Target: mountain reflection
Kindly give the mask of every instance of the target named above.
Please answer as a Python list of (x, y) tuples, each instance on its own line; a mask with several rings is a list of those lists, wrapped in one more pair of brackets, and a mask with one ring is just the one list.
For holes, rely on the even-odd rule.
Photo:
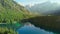
[[(49, 32), (34, 26), (35, 26), (29, 23), (26, 23), (23, 27), (20, 28), (20, 29), (18, 29), (19, 34), (53, 34), (53, 32)], [(29, 24), (29, 25), (28, 24)]]

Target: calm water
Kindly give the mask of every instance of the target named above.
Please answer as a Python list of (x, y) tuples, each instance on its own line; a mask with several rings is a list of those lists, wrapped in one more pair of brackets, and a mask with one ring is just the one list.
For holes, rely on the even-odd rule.
[(53, 32), (49, 32), (39, 28), (34, 26), (35, 25), (27, 24), (25, 25), (19, 29), (18, 30), (19, 34), (55, 34)]

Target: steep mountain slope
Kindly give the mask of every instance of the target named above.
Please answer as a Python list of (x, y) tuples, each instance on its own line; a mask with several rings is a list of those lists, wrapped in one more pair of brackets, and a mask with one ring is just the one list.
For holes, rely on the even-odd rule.
[(9, 23), (16, 21), (18, 21), (29, 16), (26, 14), (29, 14), (29, 11), (27, 9), (20, 5), (15, 2), (16, 1), (10, 0), (0, 0), (0, 24), (1, 22), (6, 23), (4, 22)]
[(52, 15), (57, 12), (59, 13), (60, 12), (56, 10), (60, 10), (60, 4), (56, 3), (58, 2), (51, 3), (50, 1), (46, 1), (48, 2), (45, 2), (41, 4), (34, 4), (36, 5), (29, 7), (30, 6), (26, 6), (28, 10), (32, 11), (33, 14), (34, 12), (40, 14), (47, 15), (52, 14)]

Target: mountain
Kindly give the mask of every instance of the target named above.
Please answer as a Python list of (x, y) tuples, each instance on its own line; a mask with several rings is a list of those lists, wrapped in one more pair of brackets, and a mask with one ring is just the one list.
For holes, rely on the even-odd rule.
[(16, 2), (12, 0), (0, 0), (0, 23), (3, 23), (1, 22), (6, 23), (11, 23), (15, 21), (19, 21), (24, 18), (27, 18), (28, 17), (30, 12), (24, 7)]
[(60, 15), (60, 14), (57, 13), (60, 13), (60, 4), (56, 2), (53, 2), (53, 3), (49, 1), (46, 2), (38, 4), (36, 4), (30, 7), (31, 6), (27, 5), (26, 8), (33, 13), (36, 13), (40, 15), (40, 14), (43, 15)]

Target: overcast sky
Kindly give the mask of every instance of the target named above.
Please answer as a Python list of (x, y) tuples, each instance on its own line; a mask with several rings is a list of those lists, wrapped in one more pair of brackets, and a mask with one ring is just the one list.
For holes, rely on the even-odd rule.
[(60, 0), (13, 0), (19, 3), (20, 4), (26, 5), (31, 4), (35, 4), (42, 3), (47, 1), (56, 2), (60, 3)]

